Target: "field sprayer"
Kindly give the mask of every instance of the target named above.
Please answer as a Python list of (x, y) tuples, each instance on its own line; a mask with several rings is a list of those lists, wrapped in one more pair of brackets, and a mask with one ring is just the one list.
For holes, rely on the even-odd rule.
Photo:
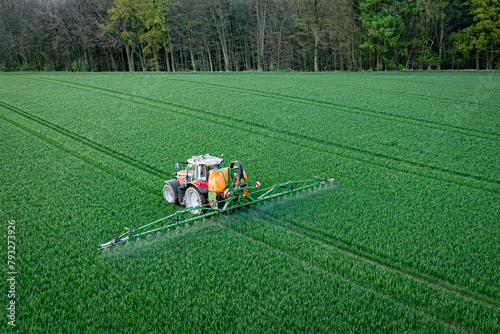
[[(112, 246), (123, 243), (134, 238), (194, 221), (257, 203), (317, 186), (331, 183), (335, 179), (321, 178), (317, 177), (313, 179), (298, 181), (288, 181), (274, 185), (270, 187), (261, 189), (259, 180), (254, 186), (249, 186), (247, 176), (240, 161), (233, 161), (229, 167), (221, 168), (224, 159), (207, 155), (194, 156), (186, 161), (175, 163), (176, 174), (174, 173), (175, 179), (165, 181), (163, 192), (164, 199), (171, 204), (180, 204), (186, 208), (165, 217), (137, 228), (125, 228), (126, 232), (106, 243), (99, 245), (99, 250)], [(186, 169), (179, 171), (179, 164), (187, 164)]]

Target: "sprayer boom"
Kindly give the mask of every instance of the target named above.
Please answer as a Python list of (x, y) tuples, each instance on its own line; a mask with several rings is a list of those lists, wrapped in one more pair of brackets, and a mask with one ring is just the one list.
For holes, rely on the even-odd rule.
[(98, 249), (102, 249), (123, 243), (129, 240), (150, 234), (151, 233), (185, 224), (243, 207), (247, 207), (264, 201), (314, 187), (325, 185), (332, 183), (335, 179), (319, 178), (300, 181), (288, 181), (263, 189), (260, 188), (260, 182), (257, 182), (255, 186), (242, 185), (240, 182), (228, 183), (231, 184), (224, 193), (224, 198), (213, 203), (188, 207), (165, 217), (137, 228), (125, 228), (126, 232), (110, 241), (106, 243), (99, 245)]

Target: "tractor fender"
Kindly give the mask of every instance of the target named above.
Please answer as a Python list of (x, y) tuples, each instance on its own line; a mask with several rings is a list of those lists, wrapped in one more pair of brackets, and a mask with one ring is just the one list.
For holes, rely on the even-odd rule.
[(171, 180), (166, 180), (165, 183), (169, 183), (172, 187), (179, 187), (182, 185), (175, 179), (169, 179)]
[(208, 183), (205, 181), (195, 180), (193, 181), (188, 183), (188, 187), (190, 186), (194, 186), (203, 194), (207, 194), (208, 192)]
[(181, 185), (177, 180), (173, 179), (169, 180), (166, 180), (165, 183), (167, 183), (171, 185), (171, 187), (175, 190), (173, 191), (177, 191), (177, 190)]

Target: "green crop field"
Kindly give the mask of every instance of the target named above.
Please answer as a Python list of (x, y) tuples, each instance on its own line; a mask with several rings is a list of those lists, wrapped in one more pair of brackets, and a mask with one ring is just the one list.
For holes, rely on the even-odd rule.
[[(1, 326), (22, 333), (64, 333), (304, 332), (343, 333), (351, 332), (500, 333), (500, 74), (484, 72), (405, 72), (399, 73), (18, 73), (0, 74), (0, 200)], [(137, 227), (177, 211), (162, 198), (163, 181), (172, 177), (175, 162), (206, 153), (242, 162), (251, 183), (260, 180), (263, 186), (318, 176), (336, 179), (332, 186), (304, 192), (150, 236), (101, 251), (96, 247), (122, 233), (126, 226)], [(15, 328), (8, 324), (10, 315), (15, 315)], [(10, 240), (15, 242), (15, 251), (7, 246)], [(14, 300), (15, 311), (7, 309)]]

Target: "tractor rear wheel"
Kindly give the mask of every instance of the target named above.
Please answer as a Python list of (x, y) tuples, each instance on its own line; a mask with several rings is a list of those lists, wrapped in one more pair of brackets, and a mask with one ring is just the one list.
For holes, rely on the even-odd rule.
[(163, 190), (163, 195), (165, 200), (169, 203), (174, 204), (178, 204), (178, 188), (177, 184), (174, 183), (176, 182), (167, 182), (164, 187)]
[[(207, 198), (195, 187), (191, 187), (189, 188), (188, 188), (185, 194), (184, 202), (186, 206), (186, 208), (199, 206), (203, 206), (203, 207), (207, 206), (208, 202)], [(202, 209), (195, 209), (197, 210), (193, 210), (190, 212), (196, 215), (200, 215), (204, 212), (203, 211)]]

